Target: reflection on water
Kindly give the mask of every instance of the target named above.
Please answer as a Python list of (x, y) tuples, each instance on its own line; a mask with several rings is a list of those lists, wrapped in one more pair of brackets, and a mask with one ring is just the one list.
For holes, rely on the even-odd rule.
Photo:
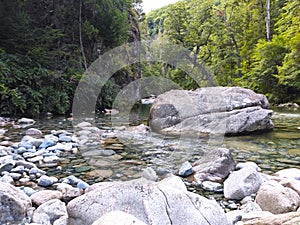
[[(65, 160), (62, 166), (64, 175), (73, 174), (86, 179), (91, 182), (96, 182), (104, 179), (109, 180), (127, 180), (139, 177), (143, 169), (148, 166), (153, 167), (157, 172), (162, 174), (168, 172), (176, 173), (183, 162), (187, 160), (192, 162), (198, 159), (207, 151), (211, 151), (212, 147), (205, 138), (175, 138), (164, 136), (158, 134), (127, 136), (126, 132), (121, 133), (122, 137), (116, 138), (113, 136), (101, 140), (101, 144), (94, 143), (94, 145), (83, 146), (81, 150), (85, 157), (79, 156), (72, 156)], [(271, 173), (280, 169), (292, 167), (300, 168), (300, 111), (280, 111), (276, 110), (273, 119), (275, 126), (274, 130), (268, 133), (229, 137), (225, 137), (221, 146), (231, 149), (236, 161), (252, 161), (257, 163), (265, 173)], [(96, 120), (97, 127), (103, 130), (110, 130), (113, 132), (122, 126), (137, 125), (141, 123), (146, 123), (149, 107), (145, 106), (132, 111), (129, 121), (122, 121), (117, 115), (111, 118), (111, 116), (97, 115)], [(72, 122), (64, 117), (58, 117), (56, 118), (46, 118), (38, 120), (34, 127), (42, 130), (44, 134), (48, 134), (52, 130), (64, 129), (73, 131)], [(26, 130), (15, 130), (10, 128), (8, 134), (15, 141), (20, 141)], [(49, 172), (58, 176), (58, 172), (53, 169), (49, 169)], [(112, 128), (112, 120), (115, 127)]]

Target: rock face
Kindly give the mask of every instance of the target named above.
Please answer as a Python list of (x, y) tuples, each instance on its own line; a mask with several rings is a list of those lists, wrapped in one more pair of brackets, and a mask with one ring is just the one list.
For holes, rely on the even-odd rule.
[(1, 223), (21, 223), (23, 219), (27, 216), (27, 211), (31, 206), (31, 201), (30, 199), (25, 193), (11, 185), (6, 183), (0, 182), (0, 219)]
[(238, 171), (231, 173), (229, 177), (225, 180), (224, 185), (224, 194), (225, 198), (229, 199), (233, 199), (240, 200), (247, 196), (250, 196), (251, 194), (255, 194), (259, 189), (263, 181), (259, 174), (254, 168), (250, 167), (246, 167)]
[(268, 211), (275, 214), (288, 213), (286, 212), (296, 211), (300, 204), (300, 199), (299, 195), (295, 191), (290, 188), (282, 186), (282, 185), (275, 181), (271, 180), (262, 184), (258, 192), (255, 200), (264, 211)]
[(268, 110), (269, 106), (268, 100), (264, 95), (258, 94), (248, 89), (236, 87), (211, 87), (209, 88), (201, 88), (194, 91), (178, 90), (173, 90), (158, 96), (150, 110), (149, 124), (152, 130), (162, 133), (178, 135), (181, 134), (191, 135), (200, 134), (219, 134), (234, 135), (262, 130), (268, 130), (273, 128), (271, 117), (274, 111)]
[(228, 224), (225, 214), (217, 203), (196, 194), (170, 187), (164, 184), (151, 182), (145, 182), (145, 180), (138, 180), (124, 183), (118, 182), (107, 185), (98, 185), (98, 187), (71, 201), (67, 207), (70, 219), (69, 224), (76, 225), (91, 224), (107, 213), (114, 211), (122, 211), (132, 215), (144, 223), (149, 224), (167, 224), (180, 225), (184, 224), (188, 225), (195, 224), (211, 225)]
[(200, 182), (203, 181), (208, 181), (219, 182), (226, 178), (229, 174), (230, 172), (234, 170), (235, 166), (235, 163), (230, 151), (231, 150), (229, 150), (225, 148), (220, 148), (216, 150), (211, 152), (210, 152), (205, 155), (200, 159), (193, 164), (193, 171), (195, 172), (194, 176), (195, 180)]

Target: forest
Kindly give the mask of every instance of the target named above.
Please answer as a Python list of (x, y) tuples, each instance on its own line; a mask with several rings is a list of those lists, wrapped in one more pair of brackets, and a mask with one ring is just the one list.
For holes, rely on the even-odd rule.
[[(89, 65), (104, 53), (125, 43), (144, 40), (169, 41), (190, 50), (193, 60), (206, 65), (212, 73), (216, 84), (224, 86), (242, 86), (266, 95), (272, 104), (291, 102), (300, 102), (300, 2), (293, 0), (183, 0), (145, 15), (141, 6), (142, 0), (0, 0), (0, 116), (26, 115), (37, 116), (50, 112), (54, 114), (63, 114), (71, 112), (72, 102), (78, 82)], [(172, 80), (185, 89), (195, 89), (199, 86), (183, 72), (169, 65), (155, 62), (129, 66), (117, 72), (106, 84), (100, 93), (97, 109), (102, 110), (110, 107), (117, 93), (125, 86), (141, 76), (161, 76)], [(142, 67), (141, 73), (137, 67)]]

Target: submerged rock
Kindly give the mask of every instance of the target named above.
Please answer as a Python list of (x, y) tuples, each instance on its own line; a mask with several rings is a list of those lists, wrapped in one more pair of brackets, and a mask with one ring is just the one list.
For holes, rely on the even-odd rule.
[(268, 130), (274, 127), (271, 118), (273, 111), (268, 110), (269, 106), (268, 100), (264, 95), (258, 94), (248, 89), (237, 87), (211, 87), (209, 88), (201, 88), (194, 91), (178, 90), (173, 90), (158, 96), (151, 108), (149, 119), (149, 125), (153, 130), (161, 133), (178, 135), (181, 134), (187, 135), (208, 134), (217, 134), (234, 135), (256, 131)]

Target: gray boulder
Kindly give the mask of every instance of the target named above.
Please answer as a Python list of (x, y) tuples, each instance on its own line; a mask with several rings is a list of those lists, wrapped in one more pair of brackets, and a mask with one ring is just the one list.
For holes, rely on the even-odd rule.
[(207, 153), (200, 159), (196, 161), (193, 165), (193, 171), (195, 172), (194, 177), (196, 181), (200, 183), (203, 181), (208, 181), (219, 182), (226, 178), (229, 174), (230, 172), (234, 170), (235, 166), (235, 163), (230, 151), (231, 150), (229, 150), (225, 148), (219, 148), (217, 149)]
[(68, 223), (68, 215), (65, 203), (57, 199), (53, 199), (39, 206), (35, 211), (33, 215), (33, 222), (45, 225), (67, 225)]
[(296, 211), (300, 205), (300, 199), (299, 195), (295, 191), (290, 188), (282, 186), (281, 184), (275, 181), (271, 180), (266, 182), (262, 184), (258, 192), (255, 200), (262, 210), (271, 212), (271, 213), (275, 214), (288, 213), (286, 212)]
[(17, 188), (7, 183), (0, 182), (0, 218), (1, 224), (21, 223), (25, 218), (27, 215), (27, 211), (31, 206), (31, 201), (30, 199), (24, 192)]
[(127, 182), (118, 182), (107, 185), (98, 185), (98, 187), (71, 201), (67, 206), (70, 219), (69, 224), (76, 225), (91, 224), (104, 215), (112, 211), (123, 211), (135, 217), (144, 223), (148, 224), (183, 225), (181, 224), (190, 225), (194, 224), (211, 225), (228, 224), (225, 213), (216, 202), (205, 198), (196, 194), (171, 187), (161, 183), (147, 182), (144, 179)]
[(173, 90), (158, 96), (151, 108), (149, 119), (149, 124), (152, 130), (166, 134), (172, 134), (177, 135), (182, 134), (189, 135), (220, 134), (233, 135), (261, 130), (268, 130), (274, 127), (271, 118), (273, 111), (268, 110), (269, 106), (268, 100), (264, 95), (258, 94), (248, 89), (237, 87), (211, 87), (209, 88), (201, 88), (194, 91), (178, 90)]
[(251, 194), (255, 194), (259, 189), (263, 181), (259, 174), (255, 169), (255, 168), (250, 167), (246, 167), (242, 169), (231, 173), (224, 183), (224, 194), (225, 198), (229, 199), (233, 199), (240, 200), (247, 196), (250, 196)]

